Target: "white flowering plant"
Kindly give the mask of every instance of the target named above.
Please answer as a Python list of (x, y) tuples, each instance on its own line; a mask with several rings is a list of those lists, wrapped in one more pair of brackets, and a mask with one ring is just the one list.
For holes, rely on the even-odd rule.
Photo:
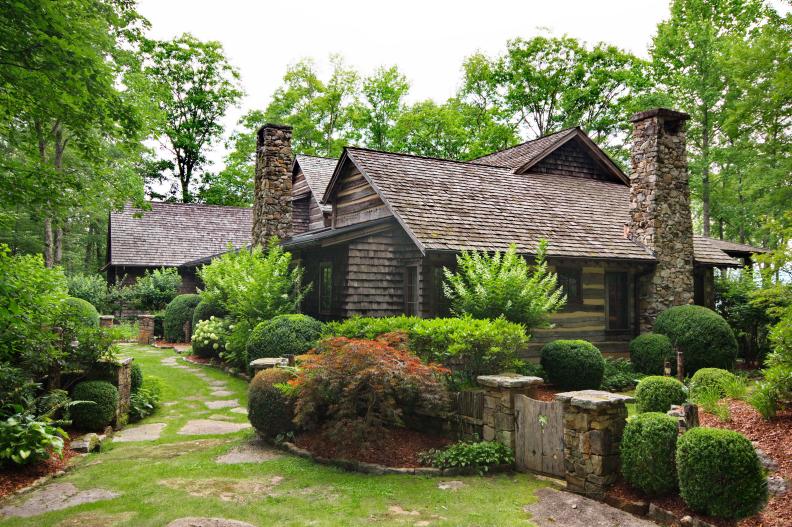
[(214, 358), (219, 357), (221, 352), (225, 351), (229, 334), (233, 329), (233, 324), (219, 317), (212, 316), (210, 319), (201, 321), (195, 327), (192, 337), (192, 347), (193, 353), (201, 357), (208, 358)]

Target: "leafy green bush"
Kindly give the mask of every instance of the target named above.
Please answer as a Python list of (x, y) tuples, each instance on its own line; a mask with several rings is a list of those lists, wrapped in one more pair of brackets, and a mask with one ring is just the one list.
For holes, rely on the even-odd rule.
[(681, 436), (678, 441), (676, 457), (680, 494), (683, 499), (694, 511), (717, 517), (735, 519), (749, 517), (761, 510), (768, 497), (766, 481), (760, 461), (750, 441), (735, 431), (707, 428), (694, 428)]
[(139, 278), (132, 287), (131, 295), (134, 305), (140, 309), (151, 311), (162, 310), (172, 300), (177, 296), (182, 281), (176, 268), (163, 268), (152, 270), (146, 270), (143, 276)]
[(635, 373), (632, 364), (628, 360), (620, 358), (612, 359), (606, 357), (604, 372), (601, 387), (602, 390), (611, 391), (625, 391), (633, 388), (644, 375), (640, 373)]
[(192, 350), (194, 354), (204, 358), (212, 358), (219, 357), (225, 350), (229, 334), (233, 329), (233, 325), (222, 319), (213, 316), (208, 320), (200, 321), (194, 329), (192, 340)]
[(621, 469), (626, 481), (632, 486), (651, 496), (666, 495), (677, 488), (677, 480), (675, 457), (678, 432), (677, 422), (674, 418), (658, 412), (647, 412), (631, 417), (625, 427), (620, 447)]
[(637, 404), (637, 408), (639, 412), (660, 412), (664, 413), (671, 409), (671, 405), (679, 405), (685, 402), (687, 398), (687, 393), (684, 384), (674, 378), (659, 376), (649, 376), (640, 380), (636, 389), (635, 396)]
[(248, 418), (251, 424), (262, 437), (269, 439), (274, 439), (293, 430), (294, 426), (292, 422), (294, 415), (294, 398), (277, 385), (282, 385), (293, 379), (294, 375), (291, 371), (281, 368), (270, 368), (257, 373), (250, 383), (248, 394)]
[(690, 380), (689, 386), (691, 398), (695, 399), (699, 393), (705, 390), (714, 390), (720, 398), (725, 397), (727, 388), (730, 382), (733, 382), (736, 376), (729, 371), (717, 368), (702, 368), (695, 373)]
[(186, 323), (192, 324), (194, 310), (201, 300), (199, 295), (195, 294), (183, 294), (175, 297), (167, 306), (165, 310), (163, 325), (164, 338), (170, 342), (182, 342), (186, 339), (189, 339), (190, 335), (185, 334), (184, 327)]
[(342, 321), (329, 322), (325, 325), (324, 334), (327, 336), (335, 336), (344, 337), (352, 339), (374, 339), (383, 334), (399, 331), (404, 332), (409, 334), (416, 325), (422, 321), (421, 318), (401, 315), (394, 317), (363, 317), (355, 316)]
[(115, 417), (118, 401), (118, 389), (107, 381), (85, 381), (76, 385), (71, 397), (75, 401), (88, 401), (94, 403), (76, 404), (71, 409), (71, 415), (74, 425), (81, 430), (100, 431), (110, 424)]
[(96, 274), (89, 275), (79, 273), (67, 277), (68, 294), (72, 297), (79, 298), (88, 302), (94, 306), (100, 312), (105, 311), (108, 307), (108, 289), (107, 282), (103, 276)]
[(605, 362), (601, 353), (593, 344), (583, 340), (556, 340), (545, 345), (541, 351), (541, 364), (547, 374), (548, 381), (559, 389), (577, 390), (582, 389), (597, 389), (601, 386), (605, 366)]
[(492, 441), (482, 442), (458, 442), (441, 450), (433, 449), (418, 455), (423, 464), (443, 469), (458, 468), (470, 468), (482, 473), (488, 471), (490, 467), (498, 465), (510, 465), (514, 463), (514, 455), (510, 448), (500, 443)]
[(774, 417), (779, 409), (789, 404), (792, 399), (792, 306), (788, 306), (782, 313), (781, 320), (771, 329), (770, 336), (774, 351), (768, 355), (766, 363), (768, 367), (762, 372), (764, 377), (763, 381), (759, 383), (756, 390), (748, 400), (766, 419)]
[(162, 389), (162, 382), (159, 378), (152, 376), (148, 376), (138, 390), (131, 393), (130, 402), (129, 418), (130, 422), (136, 422), (154, 413), (159, 406)]
[(135, 393), (139, 390), (143, 383), (143, 375), (142, 370), (139, 364), (133, 362), (131, 369), (131, 392)]
[(257, 325), (251, 333), (247, 345), (248, 360), (253, 360), (264, 357), (280, 357), (288, 355), (300, 355), (305, 353), (315, 346), (322, 333), (323, 323), (309, 316), (300, 314), (281, 315)]
[(673, 307), (661, 313), (656, 319), (654, 331), (668, 336), (672, 343), (680, 348), (684, 355), (685, 375), (691, 375), (701, 368), (710, 367), (728, 369), (733, 368), (737, 352), (737, 343), (733, 333), (727, 322), (721, 316), (709, 309), (701, 306), (686, 305)]
[(84, 327), (99, 327), (99, 313), (93, 305), (86, 301), (78, 298), (68, 297), (62, 302), (58, 316), (57, 323), (63, 327), (78, 330)]
[(408, 333), (408, 347), (426, 362), (435, 362), (447, 366), (467, 380), (473, 382), (478, 375), (499, 373), (506, 369), (529, 342), (522, 325), (509, 322), (505, 319), (481, 320), (465, 317), (454, 318), (420, 319)]
[(661, 334), (648, 332), (640, 335), (631, 341), (629, 345), (630, 359), (634, 369), (638, 372), (649, 375), (662, 375), (664, 372), (664, 366), (666, 359), (670, 360), (675, 371), (676, 365), (672, 342), (667, 336)]
[(71, 400), (67, 391), (60, 389), (54, 389), (37, 398), (35, 404), (36, 415), (40, 417), (55, 418), (65, 420), (69, 420), (69, 409)]
[(523, 256), (517, 254), (516, 245), (511, 244), (506, 252), (497, 251), (493, 254), (483, 251), (463, 251), (457, 258), (457, 272), (445, 269), (444, 293), (450, 301), (452, 312), (458, 316), (468, 315), (478, 319), (495, 319), (503, 317), (512, 322), (523, 324), (529, 332), (533, 329), (547, 324), (548, 315), (557, 311), (567, 302), (565, 296), (557, 283), (557, 275), (549, 270), (545, 259), (547, 242), (543, 240), (539, 242), (534, 265), (529, 265)]
[(13, 414), (19, 413), (16, 405), (26, 409), (31, 406), (35, 399), (36, 390), (39, 385), (34, 381), (29, 373), (21, 369), (6, 363), (0, 362), (0, 418)]
[(769, 351), (769, 344), (768, 333), (774, 318), (766, 308), (763, 301), (757, 302), (757, 297), (764, 294), (761, 290), (761, 281), (755, 279), (754, 274), (747, 268), (743, 268), (739, 274), (727, 273), (720, 273), (715, 280), (715, 303), (717, 311), (727, 322), (733, 330), (738, 343), (739, 355), (743, 357), (748, 365), (758, 364)]
[(16, 414), (0, 421), (0, 466), (10, 464), (23, 465), (49, 459), (52, 453), (61, 455), (67, 434), (60, 428), (52, 425), (48, 420), (36, 419), (32, 414)]
[(196, 328), (199, 322), (206, 320), (210, 320), (213, 316), (218, 319), (226, 317), (228, 313), (216, 300), (201, 297), (203, 298), (201, 300), (195, 308), (193, 315), (192, 327)]

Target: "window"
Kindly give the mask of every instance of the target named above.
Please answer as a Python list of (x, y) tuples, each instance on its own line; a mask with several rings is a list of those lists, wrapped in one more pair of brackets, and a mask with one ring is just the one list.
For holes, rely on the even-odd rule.
[(418, 313), (418, 271), (417, 266), (408, 266), (405, 271), (405, 277), (404, 284), (405, 288), (404, 292), (405, 314), (409, 316), (416, 316)]
[(434, 316), (448, 316), (450, 309), (449, 302), (443, 290), (443, 284), (445, 279), (443, 266), (437, 266), (432, 269), (432, 274), (434, 297)]
[(556, 272), (558, 276), (558, 283), (566, 296), (567, 300), (567, 305), (574, 304), (582, 304), (581, 270), (578, 268), (558, 268)]
[(628, 329), (628, 276), (626, 272), (606, 272), (606, 295), (607, 311), (608, 329), (613, 330)]
[(323, 262), (320, 264), (319, 297), (319, 310), (320, 314), (330, 314), (332, 310), (332, 283), (333, 279), (332, 264), (331, 262)]

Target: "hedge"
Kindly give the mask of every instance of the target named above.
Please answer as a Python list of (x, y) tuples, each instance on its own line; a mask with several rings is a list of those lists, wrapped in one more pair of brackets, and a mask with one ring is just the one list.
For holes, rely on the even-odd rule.
[(142, 370), (139, 364), (133, 363), (131, 367), (131, 382), (130, 384), (131, 392), (134, 393), (138, 392), (143, 383), (143, 375)]
[(273, 439), (279, 435), (291, 431), (294, 427), (292, 420), (294, 416), (294, 403), (293, 398), (287, 395), (276, 386), (287, 382), (293, 378), (293, 374), (288, 370), (280, 368), (270, 368), (257, 373), (250, 383), (248, 394), (248, 419), (256, 431), (264, 438)]
[(661, 313), (655, 321), (654, 331), (667, 336), (684, 354), (685, 375), (691, 375), (701, 368), (710, 367), (726, 369), (733, 368), (737, 353), (737, 342), (732, 330), (726, 321), (715, 312), (705, 307), (692, 305), (673, 307)]
[(216, 318), (223, 318), (227, 316), (227, 312), (217, 301), (204, 298), (196, 305), (193, 313), (192, 326), (193, 330), (197, 327), (198, 323), (205, 320), (210, 320), (213, 315)]
[(676, 379), (671, 377), (655, 376), (649, 376), (639, 381), (635, 393), (638, 412), (666, 412), (670, 409), (672, 405), (679, 405), (685, 402), (687, 398), (687, 393), (684, 385)]
[(90, 401), (95, 404), (76, 404), (70, 408), (70, 415), (74, 424), (78, 429), (92, 431), (101, 431), (112, 422), (115, 416), (119, 397), (117, 388), (107, 381), (85, 381), (76, 385), (71, 396), (73, 401)]
[(605, 362), (600, 350), (590, 343), (584, 340), (556, 340), (545, 345), (541, 351), (541, 364), (547, 375), (549, 382), (559, 389), (571, 390), (590, 389), (599, 389), (603, 378)]
[(676, 366), (673, 348), (671, 340), (665, 335), (649, 332), (640, 335), (631, 341), (629, 345), (630, 360), (635, 371), (649, 375), (663, 375), (665, 360), (670, 358), (673, 370)]
[(628, 421), (623, 433), (620, 449), (622, 472), (628, 484), (651, 496), (661, 496), (671, 492), (677, 488), (677, 478), (675, 458), (678, 429), (677, 420), (663, 413), (648, 412), (634, 416)]
[(84, 327), (99, 327), (99, 322), (100, 316), (97, 310), (92, 304), (85, 300), (73, 297), (67, 297), (61, 305), (58, 319), (58, 323), (73, 329), (78, 329)]
[(695, 399), (700, 394), (711, 390), (716, 391), (722, 397), (726, 397), (726, 386), (735, 379), (735, 375), (726, 370), (715, 368), (702, 368), (695, 373), (690, 380), (690, 396)]
[(749, 517), (760, 511), (768, 498), (767, 484), (760, 461), (750, 441), (739, 433), (728, 430), (708, 428), (694, 428), (679, 437), (676, 455), (680, 494), (684, 501), (695, 511), (712, 516), (733, 519)]
[(277, 316), (269, 320), (259, 323), (250, 334), (247, 344), (247, 354), (250, 361), (264, 357), (280, 357), (288, 355), (299, 355), (305, 353), (315, 346), (323, 331), (323, 323), (309, 316), (300, 314), (290, 314)]
[(190, 335), (185, 335), (184, 326), (186, 322), (192, 323), (194, 311), (201, 300), (200, 296), (196, 294), (184, 294), (176, 297), (166, 306), (164, 315), (163, 330), (165, 340), (171, 342), (181, 342), (185, 341), (185, 337), (189, 340)]

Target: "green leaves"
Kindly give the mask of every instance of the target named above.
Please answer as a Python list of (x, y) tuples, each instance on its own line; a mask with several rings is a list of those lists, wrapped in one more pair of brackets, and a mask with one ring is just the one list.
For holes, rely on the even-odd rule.
[(495, 319), (501, 317), (513, 322), (524, 324), (528, 333), (546, 324), (548, 315), (561, 309), (567, 300), (557, 283), (557, 275), (549, 271), (545, 257), (547, 245), (546, 241), (541, 241), (538, 246), (534, 265), (529, 265), (523, 257), (517, 254), (516, 246), (512, 244), (505, 253), (498, 251), (492, 254), (475, 251), (464, 251), (457, 257), (457, 272), (445, 269), (444, 294), (450, 299), (452, 311), (457, 315), (469, 315), (475, 318)]
[(33, 415), (20, 413), (9, 417), (0, 422), (0, 465), (4, 465), (9, 462), (19, 465), (27, 464), (48, 459), (52, 453), (58, 455), (62, 454), (64, 443), (63, 439), (69, 436), (60, 428), (52, 425), (48, 419), (37, 420)]

